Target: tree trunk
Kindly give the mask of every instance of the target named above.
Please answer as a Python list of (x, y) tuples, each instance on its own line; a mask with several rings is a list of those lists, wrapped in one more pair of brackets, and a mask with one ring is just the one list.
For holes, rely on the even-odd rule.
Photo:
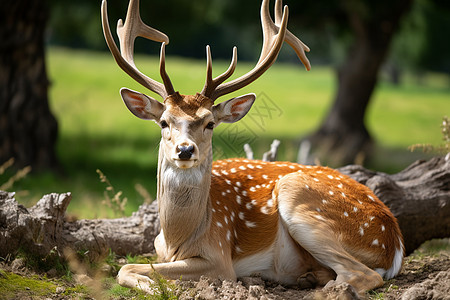
[[(53, 194), (44, 196), (34, 207), (27, 209), (15, 202), (14, 193), (0, 192), (0, 257), (6, 257), (10, 254), (14, 255), (20, 249), (27, 251), (38, 257), (45, 257), (54, 248), (62, 250), (68, 247), (76, 251), (87, 250), (92, 259), (103, 256), (110, 249), (118, 255), (150, 253), (154, 251), (153, 242), (160, 229), (157, 204), (143, 205), (130, 218), (65, 221), (65, 211), (71, 199), (70, 194)], [(450, 237), (450, 154), (445, 158), (435, 158), (426, 162), (420, 160), (398, 174), (390, 175), (370, 171), (358, 166), (348, 166), (339, 170), (373, 189), (374, 193), (388, 206), (397, 218), (405, 240), (406, 253), (410, 253), (425, 241), (435, 238)]]
[(307, 138), (313, 148), (308, 161), (301, 163), (309, 163), (318, 158), (322, 164), (336, 167), (355, 162), (356, 157), (363, 159), (371, 154), (372, 143), (370, 134), (365, 125), (364, 119), (369, 102), (378, 80), (378, 72), (388, 52), (392, 38), (398, 26), (401, 16), (410, 8), (411, 0), (401, 0), (386, 2), (387, 1), (358, 2), (358, 6), (352, 1), (346, 1), (343, 5), (349, 19), (349, 25), (354, 36), (354, 41), (344, 64), (337, 71), (338, 87), (334, 103), (319, 129)]
[(55, 153), (55, 144), (57, 136), (57, 123), (49, 108), (48, 101), (48, 88), (49, 84), (46, 72), (45, 64), (44, 35), (48, 13), (46, 1), (38, 0), (3, 0), (0, 5), (0, 17), (2, 21), (0, 29), (0, 164), (9, 159), (14, 157), (17, 167), (30, 166), (35, 169), (41, 169), (54, 168), (57, 164)]

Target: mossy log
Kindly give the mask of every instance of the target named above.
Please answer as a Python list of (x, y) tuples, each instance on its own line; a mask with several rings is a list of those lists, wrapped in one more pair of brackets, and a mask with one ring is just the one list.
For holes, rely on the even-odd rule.
[[(110, 250), (119, 255), (130, 254), (134, 255), (154, 252), (153, 242), (160, 229), (157, 203), (143, 205), (129, 217), (114, 219), (103, 219), (70, 221), (65, 218), (65, 212), (71, 200), (71, 193), (46, 195), (34, 206), (28, 209), (16, 202), (14, 193), (0, 192), (0, 258), (16, 254), (20, 249), (44, 257), (53, 249), (63, 250), (68, 247), (76, 251), (87, 251), (91, 257), (102, 256)], [(434, 158), (428, 161), (418, 161), (399, 173), (392, 175), (368, 170), (360, 166), (353, 165), (344, 167), (338, 170), (371, 188), (375, 193), (391, 210), (398, 220), (405, 240), (406, 253), (410, 253), (425, 241), (435, 238), (450, 237), (450, 154), (445, 157)]]

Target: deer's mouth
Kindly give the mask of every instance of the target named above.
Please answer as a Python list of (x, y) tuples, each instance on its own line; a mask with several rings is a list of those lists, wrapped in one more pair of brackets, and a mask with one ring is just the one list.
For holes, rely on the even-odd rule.
[(183, 159), (175, 159), (174, 161), (176, 166), (181, 169), (188, 169), (193, 167), (196, 166), (197, 162), (197, 159), (181, 160)]

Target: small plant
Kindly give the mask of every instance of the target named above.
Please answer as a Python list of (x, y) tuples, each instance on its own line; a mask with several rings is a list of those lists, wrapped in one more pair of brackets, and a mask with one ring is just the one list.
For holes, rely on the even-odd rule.
[(104, 194), (105, 199), (101, 202), (108, 207), (113, 210), (114, 214), (122, 217), (125, 216), (125, 207), (127, 202), (127, 198), (125, 197), (122, 198), (122, 191), (116, 192), (114, 188), (108, 179), (101, 170), (97, 169), (96, 171), (99, 175), (100, 181), (106, 184), (106, 188)]
[(422, 149), (422, 151), (426, 153), (435, 152), (442, 154), (445, 154), (450, 152), (450, 120), (448, 116), (444, 116), (442, 122), (441, 127), (441, 131), (444, 143), (438, 146), (434, 146), (430, 144), (416, 144), (409, 147), (407, 148), (411, 151), (415, 151), (417, 149)]
[(170, 282), (166, 279), (160, 274), (154, 270), (153, 266), (152, 264), (153, 274), (151, 275), (151, 279), (155, 282), (153, 286), (156, 292), (153, 296), (152, 298), (154, 299), (167, 300), (171, 300), (178, 299), (178, 296), (176, 294), (178, 287), (174, 284)]
[[(16, 182), (26, 177), (29, 172), (30, 172), (32, 167), (28, 166), (24, 168), (19, 170), (13, 175), (4, 183), (0, 185), (0, 190), (7, 190), (11, 189), (15, 182)], [(14, 163), (14, 158), (12, 158), (0, 165), (0, 175), (3, 175), (9, 167), (10, 168)]]
[(144, 200), (145, 205), (146, 204), (149, 204), (153, 202), (153, 200), (150, 194), (146, 188), (142, 185), (138, 183), (135, 184), (135, 189)]

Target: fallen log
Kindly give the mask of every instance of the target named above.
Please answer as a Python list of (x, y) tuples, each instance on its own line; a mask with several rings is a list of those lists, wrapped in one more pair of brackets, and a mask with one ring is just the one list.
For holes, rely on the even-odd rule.
[[(153, 241), (159, 231), (159, 220), (156, 202), (140, 206), (138, 210), (129, 217), (114, 219), (102, 219), (69, 221), (65, 219), (65, 212), (71, 200), (71, 193), (45, 195), (36, 205), (28, 209), (16, 202), (14, 193), (0, 192), (0, 258), (16, 254), (19, 249), (44, 257), (53, 249), (64, 249), (68, 246), (75, 251), (86, 251), (91, 258), (102, 256), (110, 250), (119, 255), (133, 255), (154, 252)], [(435, 238), (450, 237), (450, 155), (439, 157), (426, 161), (418, 161), (399, 173), (392, 175), (371, 171), (355, 164), (338, 169), (343, 173), (370, 187), (375, 193), (391, 210), (398, 220), (405, 239), (406, 253), (410, 253), (425, 241)]]

